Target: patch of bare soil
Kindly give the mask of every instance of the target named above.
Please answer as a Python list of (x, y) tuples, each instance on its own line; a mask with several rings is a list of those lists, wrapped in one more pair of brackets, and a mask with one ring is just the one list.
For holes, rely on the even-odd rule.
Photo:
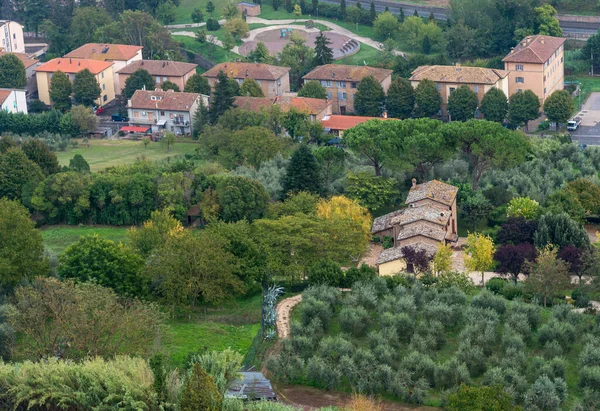
[(588, 234), (591, 243), (592, 242), (593, 243), (598, 241), (598, 238), (597, 233), (600, 232), (600, 228), (598, 225), (588, 224), (584, 226)]
[[(351, 398), (351, 394), (320, 390), (312, 387), (300, 386), (276, 386), (279, 400), (289, 405), (295, 406), (302, 410), (307, 411), (330, 406), (342, 406), (348, 402)], [(394, 402), (388, 401), (382, 401), (385, 411), (436, 411), (441, 409), (433, 407), (411, 407)]]
[(276, 325), (277, 327), (279, 341), (288, 337), (290, 333), (291, 315), (291, 311), (296, 305), (302, 301), (302, 295), (300, 294), (283, 300), (276, 306), (277, 316), (277, 321)]
[(380, 255), (383, 250), (382, 244), (370, 243), (367, 251), (363, 255), (360, 261), (360, 263), (368, 265), (372, 267), (376, 267), (376, 262)]

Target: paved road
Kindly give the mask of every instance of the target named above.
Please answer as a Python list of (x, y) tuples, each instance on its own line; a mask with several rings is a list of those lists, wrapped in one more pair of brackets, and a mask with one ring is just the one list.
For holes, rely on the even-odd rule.
[(586, 145), (600, 145), (600, 93), (597, 92), (591, 93), (586, 102), (583, 104), (582, 109), (578, 116), (582, 117), (582, 123), (578, 130), (570, 133), (573, 140)]

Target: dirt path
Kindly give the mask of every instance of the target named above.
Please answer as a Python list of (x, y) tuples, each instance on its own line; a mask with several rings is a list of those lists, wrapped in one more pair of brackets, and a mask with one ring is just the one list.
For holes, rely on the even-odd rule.
[(286, 338), (290, 335), (291, 315), (291, 310), (298, 304), (302, 301), (302, 295), (300, 294), (295, 296), (287, 298), (279, 302), (276, 308), (277, 312), (277, 327), (278, 337), (280, 340)]

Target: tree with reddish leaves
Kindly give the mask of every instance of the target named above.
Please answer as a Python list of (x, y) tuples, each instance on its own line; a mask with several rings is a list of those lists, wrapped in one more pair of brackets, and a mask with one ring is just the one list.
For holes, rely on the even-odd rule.
[(521, 217), (515, 217), (513, 218), (509, 218), (506, 222), (502, 224), (497, 236), (497, 240), (499, 244), (512, 244), (533, 243), (533, 236), (537, 228), (537, 222), (535, 221), (527, 220)]
[(494, 258), (499, 264), (497, 271), (502, 274), (507, 275), (511, 275), (514, 282), (517, 283), (519, 273), (525, 273), (525, 265), (526, 261), (534, 262), (537, 256), (537, 250), (532, 244), (528, 243), (515, 244), (506, 244), (499, 247), (498, 248), (495, 253)]
[(420, 249), (412, 246), (406, 246), (401, 248), (402, 255), (403, 255), (408, 267), (413, 267), (415, 273), (424, 273), (428, 271), (430, 267), (430, 263), (432, 258), (424, 249)]
[(579, 284), (581, 284), (581, 280), (584, 272), (583, 267), (584, 249), (578, 248), (572, 245), (567, 245), (560, 250), (557, 257), (569, 264), (569, 272), (578, 276), (579, 278)]

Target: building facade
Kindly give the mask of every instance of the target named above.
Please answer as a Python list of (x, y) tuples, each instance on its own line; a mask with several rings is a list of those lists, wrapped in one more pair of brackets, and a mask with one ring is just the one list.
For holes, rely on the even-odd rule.
[(303, 77), (304, 83), (313, 80), (319, 81), (326, 90), (328, 100), (332, 102), (332, 110), (333, 114), (345, 114), (354, 112), (354, 96), (357, 90), (358, 83), (365, 77), (372, 76), (380, 83), (386, 93), (391, 83), (392, 70), (377, 68), (366, 66), (356, 66), (330, 64), (317, 67)]
[(158, 87), (167, 80), (177, 85), (182, 92), (189, 78), (196, 73), (197, 64), (173, 61), (161, 60), (136, 60), (116, 71), (118, 78), (118, 83), (120, 88), (118, 92), (120, 95), (125, 85), (126, 79), (132, 74), (139, 69), (145, 69), (154, 78), (156, 86)]
[(564, 89), (564, 44), (566, 39), (542, 35), (526, 37), (503, 59), (505, 70), (509, 71), (509, 95), (526, 90), (531, 90), (537, 95), (542, 104), (549, 95), (555, 91)]
[[(116, 44), (94, 43), (88, 43), (63, 56), (69, 58), (87, 59), (110, 62), (113, 62), (113, 72), (116, 72), (131, 63), (142, 60), (142, 46)], [(121, 89), (118, 75), (114, 75), (115, 91), (120, 91)]]
[(404, 259), (403, 247), (410, 247), (417, 250), (423, 250), (431, 256), (435, 254), (440, 245), (458, 241), (457, 213), (456, 200), (458, 188), (454, 186), (435, 180), (417, 185), (415, 178), (406, 200), (407, 207), (379, 217), (375, 219), (370, 233), (382, 240), (386, 236), (393, 238), (393, 246), (383, 251), (377, 261), (378, 270), (380, 275), (392, 275), (402, 271), (412, 272), (413, 268)]
[(12, 54), (16, 56), (24, 65), (26, 71), (27, 83), (25, 89), (28, 99), (37, 93), (37, 84), (35, 72), (36, 67), (39, 65), (39, 61), (35, 59), (30, 58), (26, 53), (14, 53), (4, 52), (0, 51), (0, 57), (7, 54)]
[(245, 13), (246, 16), (255, 17), (260, 15), (261, 10), (261, 6), (258, 4), (253, 3), (249, 2), (241, 2), (237, 4), (237, 7), (240, 13), (243, 14)]
[(208, 107), (208, 96), (195, 93), (177, 92), (171, 90), (163, 91), (158, 89), (153, 91), (143, 90), (137, 90), (129, 101), (127, 107), (128, 111), (129, 123), (132, 126), (150, 126), (153, 133), (164, 131), (169, 131), (179, 135), (185, 135), (193, 133), (193, 119), (201, 100), (203, 100), (204, 105)]
[(11, 89), (0, 89), (0, 109), (7, 112), (12, 113), (22, 113), (27, 114), (27, 103), (26, 94), (25, 90)]
[(410, 79), (411, 84), (415, 89), (421, 81), (426, 79), (435, 82), (438, 90), (442, 98), (442, 116), (447, 116), (448, 114), (446, 109), (449, 95), (460, 86), (467, 86), (478, 96), (479, 103), (490, 89), (495, 88), (502, 90), (508, 98), (509, 92), (509, 72), (504, 70), (492, 69), (476, 67), (452, 66), (436, 66), (421, 66), (414, 70)]
[(228, 77), (234, 79), (241, 85), (246, 78), (250, 78), (255, 80), (260, 85), (265, 97), (274, 98), (290, 92), (289, 67), (282, 67), (259, 63), (231, 62), (221, 63), (216, 65), (206, 72), (201, 75), (206, 78), (213, 89), (218, 81), (217, 77), (220, 72), (224, 72)]
[(23, 31), (23, 26), (17, 22), (6, 20), (0, 20), (0, 51), (21, 53), (25, 53), (25, 47)]
[(101, 89), (101, 95), (95, 102), (96, 106), (100, 107), (107, 104), (115, 99), (113, 64), (112, 62), (102, 61), (87, 59), (63, 58), (56, 58), (35, 68), (39, 99), (46, 104), (50, 105), (52, 104), (49, 91), (52, 77), (55, 72), (60, 71), (66, 74), (69, 80), (73, 81), (77, 72), (87, 69), (94, 75)]

